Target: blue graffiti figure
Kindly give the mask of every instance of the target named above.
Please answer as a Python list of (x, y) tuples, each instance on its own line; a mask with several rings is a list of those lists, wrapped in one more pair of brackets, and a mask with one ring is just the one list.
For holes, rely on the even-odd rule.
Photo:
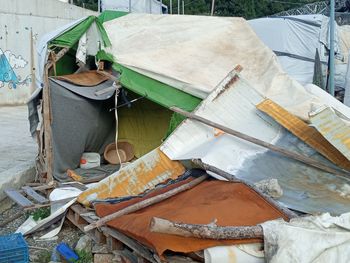
[(8, 60), (5, 55), (6, 54), (0, 54), (0, 82), (7, 83), (10, 85), (8, 86), (15, 89), (17, 84), (19, 83), (19, 80), (11, 66)]

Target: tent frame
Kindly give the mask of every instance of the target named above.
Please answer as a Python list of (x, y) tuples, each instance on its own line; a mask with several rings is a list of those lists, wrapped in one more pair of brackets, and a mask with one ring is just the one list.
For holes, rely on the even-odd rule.
[[(62, 49), (57, 53), (52, 52), (50, 57), (45, 65), (44, 74), (43, 100), (43, 113), (44, 135), (44, 146), (43, 151), (38, 154), (44, 157), (40, 159), (44, 160), (46, 177), (46, 183), (51, 184), (54, 182), (53, 173), (53, 159), (52, 136), (52, 130), (51, 126), (52, 122), (51, 105), (50, 101), (49, 80), (49, 71), (53, 66), (55, 69), (55, 63), (61, 59), (70, 49), (66, 47)], [(43, 177), (41, 177), (40, 180), (43, 181)]]

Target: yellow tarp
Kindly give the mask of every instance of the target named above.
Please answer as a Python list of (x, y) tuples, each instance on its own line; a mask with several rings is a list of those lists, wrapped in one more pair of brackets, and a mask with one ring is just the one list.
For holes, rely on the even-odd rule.
[(161, 106), (146, 99), (141, 100), (133, 103), (131, 109), (125, 106), (118, 109), (118, 141), (126, 141), (134, 145), (135, 155), (138, 159), (145, 154), (158, 147), (161, 143), (167, 132), (172, 113), (171, 111)]
[(279, 123), (281, 125), (293, 134), (324, 156), (337, 165), (347, 170), (350, 170), (350, 161), (337, 149), (322, 136), (322, 134), (312, 127), (308, 125), (303, 121), (286, 110), (274, 102), (268, 99), (266, 99), (261, 103), (257, 105), (258, 109), (266, 113)]
[(78, 196), (78, 201), (88, 207), (92, 201), (99, 199), (103, 199), (120, 197), (140, 194), (147, 190), (152, 189), (158, 184), (166, 181), (170, 179), (176, 179), (185, 172), (185, 168), (180, 162), (171, 160), (157, 148), (134, 162), (120, 169), (120, 171), (102, 180), (95, 186), (85, 191)]

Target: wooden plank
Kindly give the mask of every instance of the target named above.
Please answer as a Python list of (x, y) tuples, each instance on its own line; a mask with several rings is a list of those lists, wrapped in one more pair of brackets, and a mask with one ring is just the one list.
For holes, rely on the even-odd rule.
[(32, 198), (39, 203), (42, 204), (49, 202), (49, 200), (44, 197), (43, 196), (39, 194), (35, 191), (29, 186), (26, 186), (22, 187), (22, 188), (27, 195)]
[(11, 199), (18, 204), (23, 207), (31, 206), (35, 204), (31, 202), (31, 201), (22, 195), (17, 191), (13, 189), (6, 189), (5, 192), (6, 195)]
[(122, 243), (111, 236), (106, 236), (106, 245), (109, 252), (111, 252), (117, 250), (121, 250), (123, 249), (123, 245)]
[[(108, 248), (113, 250), (117, 249), (122, 249), (124, 245), (135, 251), (136, 254), (146, 259), (151, 262), (156, 263), (161, 262), (155, 259), (150, 251), (139, 243), (117, 231), (104, 226), (100, 229), (96, 229), (88, 232), (84, 231), (84, 227), (86, 224), (95, 222), (97, 221), (91, 218), (97, 217), (95, 213), (86, 209), (79, 204), (75, 204), (69, 208), (68, 212), (66, 216), (74, 225), (84, 232), (89, 236), (97, 243), (102, 244), (107, 244)], [(77, 216), (81, 217), (80, 221), (84, 221), (84, 224), (79, 224), (76, 220)]]
[(47, 175), (46, 182), (51, 183), (53, 182), (53, 161), (52, 138), (52, 131), (51, 126), (52, 122), (50, 90), (49, 89), (49, 69), (60, 59), (69, 51), (69, 48), (64, 48), (58, 52), (54, 57), (53, 61), (48, 61), (45, 66), (44, 71), (44, 76), (43, 99), (43, 112), (44, 134), (44, 138), (45, 152), (44, 150), (45, 158), (45, 162)]
[(48, 72), (50, 64), (49, 64), (45, 66), (44, 76), (43, 99), (43, 112), (44, 134), (44, 153), (45, 163), (47, 175), (46, 182), (49, 183), (53, 181), (53, 161), (52, 142), (51, 133), (52, 135), (51, 124), (51, 116), (50, 111), (51, 113), (50, 96), (49, 87)]
[(131, 238), (114, 229), (112, 229), (108, 227), (103, 226), (101, 228), (105, 235), (109, 235), (118, 240), (133, 250), (140, 256), (144, 258), (153, 263), (157, 263), (156, 259), (154, 258), (152, 253), (146, 248)]

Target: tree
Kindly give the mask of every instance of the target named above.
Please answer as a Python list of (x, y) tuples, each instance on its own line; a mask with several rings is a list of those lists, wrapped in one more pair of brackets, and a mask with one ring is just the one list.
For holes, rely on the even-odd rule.
[[(283, 11), (302, 6), (308, 3), (317, 2), (317, 0), (215, 0), (215, 10), (214, 14), (217, 16), (236, 16), (243, 17), (246, 19), (250, 19), (267, 16)], [(210, 15), (211, 6), (212, 0), (184, 0), (185, 8), (185, 14), (194, 15)], [(83, 3), (85, 4), (85, 8), (97, 11), (98, 4), (97, 0), (74, 0), (76, 5), (83, 7)], [(172, 1), (173, 9), (173, 14), (177, 14), (178, 4), (177, 0)], [(170, 12), (170, 0), (162, 0), (163, 4), (167, 5)], [(181, 8), (180, 13), (182, 12), (182, 0), (179, 0)]]

